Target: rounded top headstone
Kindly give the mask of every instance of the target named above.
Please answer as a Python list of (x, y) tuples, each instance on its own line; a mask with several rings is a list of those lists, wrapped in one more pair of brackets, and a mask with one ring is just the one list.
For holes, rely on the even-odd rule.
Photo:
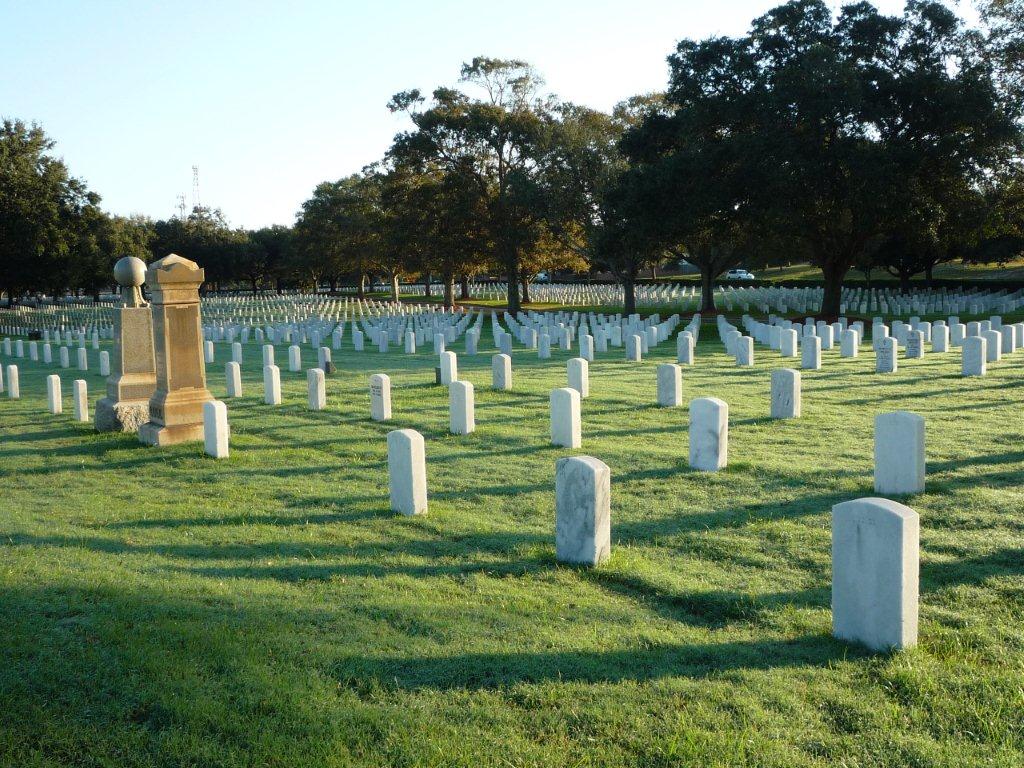
[(114, 276), (119, 285), (126, 287), (140, 287), (145, 281), (146, 265), (140, 258), (127, 256), (117, 261), (114, 267)]

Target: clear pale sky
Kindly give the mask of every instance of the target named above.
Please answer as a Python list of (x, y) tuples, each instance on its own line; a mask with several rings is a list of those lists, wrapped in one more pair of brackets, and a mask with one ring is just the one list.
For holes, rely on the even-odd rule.
[[(631, 95), (664, 88), (667, 77), (666, 57), (679, 39), (743, 33), (752, 19), (778, 3), (767, 0), (632, 0), (628, 2), (569, 0), (518, 0), (514, 4), (444, 0), (387, 2), (218, 0), (158, 2), (89, 0), (0, 0), (0, 116), (40, 122), (73, 172), (103, 197), (103, 206), (110, 212), (166, 218), (175, 213), (179, 193), (192, 205), (192, 165), (199, 166), (201, 203), (221, 208), (233, 226), (257, 227), (274, 223), (291, 224), (300, 205), (320, 181), (340, 178), (379, 158), (406, 121), (384, 107), (393, 93), (416, 86), (427, 93), (439, 84), (455, 84), (461, 63), (477, 55), (523, 58), (534, 65), (559, 97), (604, 109)], [(875, 4), (890, 14), (901, 11), (902, 0), (878, 0)]]

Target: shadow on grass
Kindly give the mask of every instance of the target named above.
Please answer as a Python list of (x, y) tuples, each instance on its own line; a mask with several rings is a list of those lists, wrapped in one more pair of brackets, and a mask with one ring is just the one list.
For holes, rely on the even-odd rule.
[(499, 689), (519, 684), (557, 681), (563, 683), (614, 683), (622, 681), (647, 681), (676, 677), (703, 678), (730, 671), (762, 670), (789, 667), (825, 667), (839, 661), (865, 655), (862, 650), (841, 643), (828, 636), (808, 634), (791, 640), (742, 641), (700, 644), (666, 644), (607, 651), (571, 651), (504, 653), (470, 653), (447, 656), (389, 657), (348, 656), (338, 659), (332, 666), (332, 672), (340, 685), (356, 691), (360, 696), (370, 696), (377, 690), (400, 689), (408, 690)]
[(761, 595), (743, 594), (724, 590), (682, 591), (667, 590), (635, 574), (602, 569), (580, 571), (581, 577), (602, 589), (627, 598), (657, 613), (664, 618), (672, 621), (715, 629), (720, 629), (737, 622), (756, 622), (782, 605), (824, 608), (830, 605), (830, 590), (826, 587)]
[[(1002, 548), (982, 555), (940, 562), (922, 562), (920, 569), (921, 591), (925, 593), (957, 586), (980, 586), (990, 579), (1012, 577), (1017, 581), (1024, 572), (1024, 548)], [(1019, 583), (1016, 588), (1017, 594), (1021, 594)]]

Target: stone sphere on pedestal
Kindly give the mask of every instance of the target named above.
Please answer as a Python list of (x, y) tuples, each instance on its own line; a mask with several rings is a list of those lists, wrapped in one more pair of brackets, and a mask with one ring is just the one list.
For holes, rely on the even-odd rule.
[(135, 307), (144, 305), (140, 288), (145, 281), (146, 265), (142, 260), (136, 257), (123, 257), (116, 262), (113, 270), (115, 279), (119, 285), (128, 290), (124, 304), (130, 307)]
[(115, 279), (122, 288), (123, 305), (114, 310), (115, 342), (111, 359), (110, 372), (106, 385), (107, 396), (98, 401), (95, 410), (95, 428), (99, 431), (137, 432), (140, 426), (150, 421), (149, 402), (156, 385), (152, 314), (150, 309), (143, 300), (140, 288), (145, 281), (146, 264), (136, 257), (123, 257), (116, 262), (113, 272)]
[(125, 287), (136, 286), (141, 286), (145, 280), (146, 265), (140, 258), (130, 256), (119, 259), (114, 266), (114, 276), (119, 285)]

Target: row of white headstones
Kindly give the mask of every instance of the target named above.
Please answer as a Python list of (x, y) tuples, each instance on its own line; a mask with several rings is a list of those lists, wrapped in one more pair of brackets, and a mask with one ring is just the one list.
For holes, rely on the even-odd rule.
[[(916, 540), (917, 515), (907, 507), (885, 499), (863, 499), (835, 506), (833, 519), (834, 553), (834, 626), (837, 637), (863, 642), (874, 649), (910, 646), (917, 640)], [(596, 457), (582, 456), (559, 459), (556, 468), (556, 558), (563, 562), (594, 566), (610, 557), (610, 469)], [(923, 417), (898, 411), (877, 416), (875, 447), (875, 493), (904, 494), (923, 492), (925, 476)], [(428, 508), (425, 439), (413, 429), (396, 429), (387, 435), (390, 501), (393, 510), (408, 515), (425, 514)], [(690, 402), (689, 466), (700, 471), (718, 471), (728, 464), (728, 405), (718, 398), (698, 398)], [(589, 394), (588, 360), (576, 357), (567, 362), (568, 387), (552, 390), (550, 401), (551, 444), (572, 449), (581, 446), (580, 400)], [(473, 383), (458, 380), (457, 356), (444, 350), (439, 355), (441, 383), (448, 386), (450, 430), (453, 434), (469, 434), (475, 430)], [(800, 372), (783, 368), (772, 372), (771, 411), (774, 418), (800, 417)], [(681, 366), (663, 363), (657, 367), (658, 403), (665, 406), (682, 405)], [(385, 374), (371, 375), (371, 417), (381, 422), (391, 419), (390, 378)], [(497, 389), (512, 388), (511, 356), (501, 353), (492, 356), (492, 386)], [(316, 410), (325, 406), (324, 375), (321, 369), (308, 370), (309, 408)], [(280, 404), (280, 377), (275, 365), (264, 368), (265, 401)], [(213, 404), (209, 404), (208, 429), (218, 429)], [(692, 364), (692, 338), (680, 345)]]
[[(835, 635), (879, 648), (905, 647), (916, 642), (917, 602), (917, 515), (911, 509), (885, 499), (860, 499), (833, 508), (833, 607)], [(556, 554), (559, 561), (596, 566), (610, 555), (610, 469), (595, 457), (579, 456), (560, 459), (556, 468)], [(924, 419), (918, 415), (899, 412), (877, 416), (875, 440), (875, 492), (897, 495), (924, 491)], [(391, 508), (407, 516), (428, 511), (424, 438), (416, 430), (400, 429), (387, 434)], [(725, 468), (728, 456), (728, 405), (718, 398), (698, 398), (690, 402), (689, 466), (703, 472)], [(568, 387), (552, 390), (550, 404), (552, 444), (573, 449), (581, 446), (580, 400), (589, 394), (589, 361), (582, 357), (567, 361)], [(468, 434), (475, 430), (473, 385), (458, 379), (457, 356), (443, 349), (445, 337), (439, 333), (434, 340), (439, 353), (441, 382), (449, 388), (450, 431), (454, 434)], [(771, 409), (774, 418), (800, 417), (800, 372), (783, 368), (772, 372)], [(216, 458), (228, 457), (230, 430), (225, 402), (213, 400), (204, 406), (205, 451)], [(658, 403), (665, 406), (682, 405), (681, 366), (664, 363), (657, 368)], [(390, 379), (385, 373), (370, 376), (371, 417), (379, 421), (390, 420)], [(320, 368), (307, 370), (309, 407), (315, 411), (326, 407), (324, 362), (330, 361), (330, 348), (319, 348)], [(273, 363), (274, 346), (264, 345), (264, 393), (267, 404), (281, 404), (280, 371)], [(492, 356), (492, 385), (497, 389), (512, 388), (511, 356), (501, 353)], [(229, 397), (241, 396), (241, 345), (235, 341), (226, 371)], [(699, 319), (678, 335), (679, 360), (693, 364), (694, 337), (699, 334)], [(657, 345), (657, 330), (650, 326), (647, 333), (627, 336), (627, 359), (639, 359), (643, 337)], [(62, 413), (59, 375), (46, 378), (50, 413)], [(87, 396), (84, 379), (75, 382), (75, 417), (88, 421)], [(818, 325), (800, 335), (805, 345), (820, 348), (821, 337), (829, 333)], [(736, 348), (736, 330), (722, 317), (718, 327), (727, 347)], [(19, 397), (17, 365), (7, 366), (9, 396)], [(289, 348), (289, 369), (301, 370), (301, 349), (295, 344)], [(779, 347), (784, 347), (794, 328), (779, 328)], [(984, 336), (971, 336), (969, 328), (961, 340), (966, 349), (972, 339), (987, 340)], [(898, 339), (879, 333), (883, 346), (895, 347)], [(907, 348), (912, 346), (921, 329), (907, 331)], [(206, 361), (213, 362), (213, 342), (206, 341)], [(776, 325), (771, 325), (766, 343), (773, 346)], [(765, 328), (747, 325), (755, 334), (764, 337)], [(978, 334), (1001, 331), (979, 325)], [(848, 328), (841, 334), (859, 334), (859, 328)]]
[[(984, 376), (987, 371), (987, 364), (1000, 361), (1004, 354), (1011, 354), (1024, 347), (1024, 322), (1004, 325), (1000, 317), (994, 316), (989, 319), (962, 324), (956, 317), (931, 323), (912, 320), (909, 324), (894, 320), (891, 328), (876, 318), (872, 326), (872, 346), (876, 354), (876, 371), (886, 373), (897, 372), (899, 352), (902, 347), (906, 359), (920, 359), (925, 357), (926, 343), (930, 343), (932, 353), (946, 353), (953, 347), (960, 347), (962, 352), (962, 376)], [(749, 335), (745, 335), (722, 316), (718, 316), (718, 332), (728, 354), (734, 357), (738, 366), (754, 366), (754, 342), (764, 344), (784, 357), (800, 357), (802, 369), (820, 370), (822, 350), (833, 349), (838, 338), (841, 358), (858, 358), (864, 326), (859, 322), (848, 325), (842, 321), (831, 324), (809, 321), (802, 325), (783, 319), (763, 324), (744, 315), (742, 322)]]

